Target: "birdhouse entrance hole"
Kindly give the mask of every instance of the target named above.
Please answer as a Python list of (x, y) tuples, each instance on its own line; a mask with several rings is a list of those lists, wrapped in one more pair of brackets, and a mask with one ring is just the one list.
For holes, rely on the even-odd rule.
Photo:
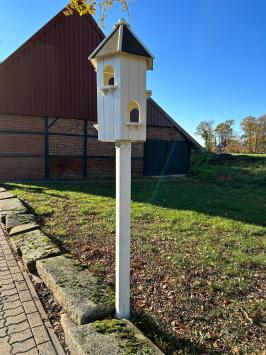
[(129, 122), (132, 123), (139, 123), (140, 111), (140, 107), (137, 101), (131, 101), (130, 103), (129, 101), (128, 108)]
[(114, 85), (114, 78), (115, 74), (114, 69), (112, 65), (107, 65), (104, 69), (104, 86), (113, 85)]

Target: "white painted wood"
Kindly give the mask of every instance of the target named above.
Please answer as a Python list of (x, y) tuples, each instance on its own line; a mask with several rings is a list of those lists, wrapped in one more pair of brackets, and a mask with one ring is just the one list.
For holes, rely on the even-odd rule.
[[(110, 54), (104, 57), (93, 58), (92, 62), (97, 70), (97, 98), (98, 120), (98, 138), (100, 141), (115, 142), (116, 150), (116, 314), (119, 319), (129, 319), (130, 315), (130, 222), (131, 200), (131, 142), (146, 141), (146, 113), (147, 99), (150, 93), (146, 89), (146, 71), (152, 68), (153, 59), (121, 52), (117, 47), (117, 52), (113, 55)], [(112, 65), (114, 69), (114, 86), (107, 85), (109, 76), (104, 80), (104, 70), (107, 65)], [(130, 117), (129, 103), (133, 101), (135, 103), (130, 108), (139, 107), (139, 123), (130, 122)], [(121, 47), (122, 35), (122, 26), (120, 27), (118, 46)], [(109, 74), (112, 72), (109, 67)]]
[(123, 79), (122, 81), (121, 79), (121, 87), (120, 102), (121, 122), (121, 135), (124, 139), (125, 140), (129, 140), (128, 132), (128, 128), (125, 125), (125, 124), (127, 120), (127, 113), (126, 104), (124, 104), (128, 102), (128, 80), (129, 82), (128, 62), (125, 56), (121, 56), (120, 68), (121, 68), (120, 74)]
[[(122, 53), (117, 53), (112, 56), (97, 59), (97, 80), (98, 112), (99, 134), (99, 140), (103, 141), (114, 142), (118, 140), (126, 140), (136, 142), (146, 140), (146, 104), (147, 100), (146, 83), (146, 78), (147, 62), (144, 57)], [(130, 101), (137, 101), (140, 107), (140, 122), (144, 125), (128, 125), (129, 119), (128, 105)], [(108, 65), (112, 65), (114, 69), (114, 86), (104, 85), (104, 70)]]
[[(127, 120), (125, 121), (129, 122), (130, 118), (128, 110), (128, 103), (131, 101), (135, 101), (139, 104), (140, 108), (140, 112), (142, 108), (140, 104), (141, 89), (139, 92), (139, 60), (132, 60), (128, 57), (129, 76), (128, 87), (128, 93), (127, 114)], [(129, 139), (133, 141), (138, 141), (139, 139), (139, 132), (144, 128), (128, 126), (129, 135)], [(140, 114), (141, 116), (141, 111)]]
[(125, 141), (116, 142), (116, 314), (119, 319), (129, 319), (130, 315), (130, 222), (131, 200), (131, 142)]
[(122, 126), (120, 120), (121, 122), (121, 112), (120, 108), (121, 96), (121, 60), (120, 56), (118, 57), (117, 58), (115, 68), (116, 72), (115, 77), (116, 83), (118, 86), (119, 90), (116, 91), (114, 97), (114, 115), (112, 119), (114, 120), (114, 128), (115, 126), (114, 133), (114, 140), (119, 140), (120, 137), (122, 137)]
[[(104, 123), (104, 128), (105, 130), (104, 135), (106, 140), (112, 139), (114, 132), (114, 120), (110, 118), (113, 116), (113, 93), (109, 92), (108, 91), (107, 95), (103, 96), (104, 104), (104, 111), (103, 115)], [(105, 68), (109, 65), (113, 66), (114, 68), (113, 58), (111, 57), (112, 58), (107, 58), (103, 60), (104, 64), (104, 68)], [(102, 77), (102, 84), (104, 81), (104, 71), (100, 74)], [(115, 72), (115, 67), (114, 70)]]
[(103, 106), (104, 102), (103, 99), (103, 95), (99, 93), (99, 89), (102, 85), (102, 81), (100, 75), (98, 75), (98, 72), (103, 72), (103, 61), (101, 61), (97, 63), (97, 98), (98, 118), (98, 138), (100, 141), (104, 140), (104, 131), (105, 133), (104, 124), (103, 114), (104, 110)]
[[(140, 122), (144, 124), (146, 128), (147, 114), (147, 104), (146, 85), (146, 69), (147, 71), (146, 63), (140, 62), (139, 65), (139, 89), (138, 89), (141, 94), (139, 96), (140, 105), (141, 109), (140, 118)], [(146, 129), (144, 130), (140, 130), (139, 133), (139, 140), (142, 141), (146, 141)]]

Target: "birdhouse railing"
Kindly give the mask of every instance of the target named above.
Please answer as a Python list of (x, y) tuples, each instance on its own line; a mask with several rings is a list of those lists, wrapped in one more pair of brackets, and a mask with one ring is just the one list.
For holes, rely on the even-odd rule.
[(109, 92), (114, 93), (112, 92), (118, 88), (118, 86), (116, 85), (107, 85), (99, 87), (99, 92), (103, 94), (103, 95), (107, 95)]

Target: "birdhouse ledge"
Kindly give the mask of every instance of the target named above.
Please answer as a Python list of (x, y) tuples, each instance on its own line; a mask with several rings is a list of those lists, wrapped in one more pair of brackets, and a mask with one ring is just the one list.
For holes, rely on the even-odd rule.
[(129, 126), (145, 126), (145, 124), (144, 123), (136, 122), (126, 122), (126, 125)]
[(109, 92), (114, 93), (112, 92), (118, 88), (118, 86), (114, 85), (106, 85), (104, 86), (99, 87), (99, 91), (104, 95), (107, 95)]

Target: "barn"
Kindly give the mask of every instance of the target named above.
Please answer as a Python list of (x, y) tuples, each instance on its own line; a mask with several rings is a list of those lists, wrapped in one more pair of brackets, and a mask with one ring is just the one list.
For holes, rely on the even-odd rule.
[[(96, 86), (96, 76), (88, 57), (103, 39), (104, 35), (92, 17), (75, 15), (67, 17), (60, 12), (0, 65), (0, 179), (84, 178), (113, 177), (115, 170), (115, 149), (112, 143), (98, 142), (97, 131), (94, 126), (97, 119)], [(153, 99), (149, 98), (147, 105), (147, 141), (143, 143), (134, 143), (132, 149), (132, 176), (150, 176), (187, 174), (189, 170), (191, 149), (203, 149), (200, 145), (161, 108)]]

